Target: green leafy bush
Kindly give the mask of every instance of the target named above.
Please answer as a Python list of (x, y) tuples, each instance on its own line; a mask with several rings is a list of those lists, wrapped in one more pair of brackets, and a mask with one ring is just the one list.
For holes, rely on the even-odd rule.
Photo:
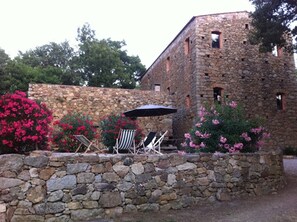
[(264, 140), (270, 136), (261, 125), (259, 120), (247, 120), (244, 115), (242, 109), (233, 101), (225, 105), (221, 105), (217, 104), (213, 107), (206, 109), (205, 107), (201, 107), (199, 114), (199, 120), (191, 130), (190, 132), (185, 134), (185, 141), (182, 145), (186, 150), (186, 151), (191, 153), (196, 152), (220, 152), (224, 153), (229, 152), (231, 153), (236, 152), (256, 152), (263, 144)]
[[(74, 135), (82, 135), (86, 136), (90, 141), (98, 137), (96, 130), (93, 123), (89, 117), (78, 113), (71, 113), (64, 116), (59, 120), (54, 122), (54, 130), (52, 136), (52, 142), (55, 147), (55, 151), (66, 152), (74, 152), (80, 144), (74, 137)], [(79, 151), (84, 151), (87, 147), (83, 146)]]
[(11, 153), (26, 153), (33, 150), (38, 149), (44, 150), (48, 148), (48, 135), (50, 131), (49, 125), (52, 120), (52, 115), (51, 110), (47, 109), (46, 105), (27, 98), (26, 93), (20, 91), (16, 91), (15, 93), (11, 94), (9, 93), (1, 96), (0, 99), (0, 154)]
[(142, 129), (139, 128), (137, 120), (135, 120), (125, 116), (112, 114), (108, 116), (101, 120), (100, 124), (101, 134), (101, 140), (104, 145), (109, 148), (110, 153), (111, 152), (113, 147), (116, 143), (116, 139), (118, 136), (120, 129), (136, 129), (136, 135), (135, 140), (136, 144), (140, 142), (143, 136), (143, 134)]

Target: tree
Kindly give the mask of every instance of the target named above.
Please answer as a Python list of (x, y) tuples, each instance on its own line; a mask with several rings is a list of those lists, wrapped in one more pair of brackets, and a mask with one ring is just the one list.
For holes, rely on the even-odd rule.
[(0, 80), (1, 78), (0, 85), (0, 95), (5, 93), (8, 91), (5, 89), (9, 88), (10, 82), (6, 75), (5, 69), (6, 69), (7, 64), (11, 61), (10, 57), (6, 54), (4, 50), (0, 48)]
[[(252, 26), (255, 28), (251, 31), (250, 39), (253, 44), (260, 44), (260, 51), (266, 52), (271, 51), (275, 46), (284, 47), (291, 52), (297, 52), (297, 27), (295, 22), (297, 21), (297, 0), (249, 0), (255, 6), (255, 10), (252, 14)], [(295, 41), (294, 45), (287, 41), (291, 36)]]
[(78, 85), (81, 83), (81, 79), (79, 75), (76, 71), (76, 66), (74, 62), (76, 54), (74, 50), (67, 41), (66, 41), (59, 44), (52, 42), (43, 46), (37, 47), (33, 50), (30, 50), (24, 53), (20, 52), (20, 55), (15, 59), (22, 63), (30, 66), (34, 68), (37, 68), (43, 71), (43, 73), (48, 73), (50, 69), (56, 73), (56, 76), (59, 72), (59, 81), (51, 82), (54, 83), (69, 85)]
[(86, 23), (83, 27), (78, 29), (78, 51), (74, 50), (67, 41), (60, 43), (60, 44), (52, 42), (24, 52), (19, 52), (19, 54), (14, 60), (10, 60), (9, 56), (0, 48), (0, 75), (1, 79), (0, 86), (0, 94), (7, 92), (13, 92), (17, 90), (27, 91), (29, 83), (42, 83), (72, 85), (84, 85), (102, 87), (135, 88), (137, 80), (145, 69), (138, 56), (129, 56), (126, 51), (121, 49), (126, 45), (124, 41), (113, 41), (109, 39), (98, 40), (95, 36), (95, 31)]
[(126, 45), (124, 41), (113, 41), (110, 39), (97, 40), (95, 36), (95, 31), (90, 28), (89, 24), (85, 24), (83, 27), (78, 29), (78, 34), (77, 39), (79, 42), (79, 51), (78, 60), (79, 68), (82, 77), (88, 86), (106, 87), (129, 88), (135, 88), (136, 82), (141, 74), (146, 68), (142, 65), (138, 56), (129, 56), (126, 51), (121, 49)]

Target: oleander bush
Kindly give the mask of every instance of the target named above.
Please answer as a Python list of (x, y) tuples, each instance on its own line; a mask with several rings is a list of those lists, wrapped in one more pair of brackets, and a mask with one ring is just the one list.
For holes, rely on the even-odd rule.
[(224, 153), (229, 152), (229, 153), (240, 152), (256, 152), (263, 146), (265, 139), (269, 138), (269, 134), (264, 127), (261, 126), (261, 120), (257, 119), (251, 120), (246, 119), (242, 109), (235, 101), (223, 105), (219, 104), (215, 104), (214, 106), (209, 108), (201, 107), (198, 114), (198, 120), (194, 127), (189, 131), (191, 132), (185, 134), (185, 140), (182, 145), (186, 151), (191, 153), (198, 152), (220, 152)]
[(137, 145), (141, 140), (143, 136), (143, 133), (141, 128), (140, 128), (136, 119), (132, 119), (128, 117), (121, 115), (112, 114), (108, 116), (103, 118), (100, 122), (101, 136), (101, 140), (104, 145), (108, 148), (111, 153), (113, 148), (113, 147), (116, 143), (116, 139), (118, 136), (120, 129), (136, 129), (136, 132), (135, 141)]
[(48, 137), (51, 129), (49, 125), (52, 120), (52, 113), (46, 106), (44, 103), (38, 102), (27, 98), (26, 93), (17, 90), (15, 93), (9, 93), (5, 94), (0, 97), (0, 154), (15, 153), (19, 153), (21, 154), (29, 152), (36, 149), (43, 150), (48, 148)]
[[(64, 152), (73, 152), (77, 149), (80, 144), (80, 142), (75, 139), (73, 135), (83, 135), (91, 141), (98, 138), (98, 134), (93, 122), (89, 116), (74, 112), (63, 116), (60, 120), (54, 122), (54, 129), (52, 135), (52, 142), (55, 151)], [(86, 146), (82, 146), (78, 151), (84, 151), (88, 148)]]

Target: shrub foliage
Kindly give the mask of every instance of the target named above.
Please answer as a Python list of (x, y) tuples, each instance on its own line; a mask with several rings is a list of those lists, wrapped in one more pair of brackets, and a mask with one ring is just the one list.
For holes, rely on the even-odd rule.
[[(54, 122), (54, 130), (52, 136), (52, 142), (55, 147), (55, 151), (66, 152), (73, 152), (77, 149), (80, 144), (74, 137), (74, 135), (83, 135), (90, 140), (92, 140), (98, 137), (96, 130), (92, 121), (88, 116), (77, 113), (71, 113), (66, 115), (65, 115), (59, 120)], [(79, 151), (84, 151), (87, 147), (83, 146)]]
[(233, 101), (225, 105), (221, 105), (217, 104), (213, 107), (209, 108), (201, 107), (198, 116), (199, 117), (198, 121), (190, 131), (191, 132), (185, 134), (185, 141), (182, 145), (186, 150), (188, 152), (220, 152), (224, 153), (229, 152), (231, 153), (236, 152), (256, 152), (263, 144), (264, 140), (270, 136), (260, 124), (261, 120), (247, 120), (244, 115), (242, 109), (238, 106), (236, 102)]
[(0, 99), (0, 154), (13, 153), (26, 153), (33, 150), (38, 149), (44, 149), (48, 148), (48, 137), (50, 130), (49, 124), (52, 120), (52, 115), (51, 111), (47, 108), (45, 104), (37, 102), (26, 97), (26, 93), (20, 91), (16, 91), (15, 93), (11, 94), (9, 93), (1, 96)]
[(140, 142), (143, 136), (143, 133), (138, 124), (137, 120), (131, 119), (131, 118), (120, 115), (119, 115), (112, 114), (102, 119), (100, 123), (101, 135), (101, 139), (103, 144), (111, 150), (114, 145), (115, 145), (120, 129), (136, 129), (136, 133), (135, 142), (138, 143)]

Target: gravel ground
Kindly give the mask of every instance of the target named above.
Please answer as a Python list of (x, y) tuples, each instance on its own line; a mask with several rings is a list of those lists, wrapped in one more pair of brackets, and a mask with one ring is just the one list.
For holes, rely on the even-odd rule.
[(150, 212), (131, 214), (124, 214), (119, 218), (113, 221), (116, 222), (152, 222), (150, 221), (159, 222), (297, 222), (297, 159), (284, 159), (284, 165), (287, 181), (286, 187), (275, 194), (266, 195), (237, 200), (226, 202), (219, 202), (208, 204), (198, 205), (194, 207), (181, 210), (171, 210), (167, 212)]

